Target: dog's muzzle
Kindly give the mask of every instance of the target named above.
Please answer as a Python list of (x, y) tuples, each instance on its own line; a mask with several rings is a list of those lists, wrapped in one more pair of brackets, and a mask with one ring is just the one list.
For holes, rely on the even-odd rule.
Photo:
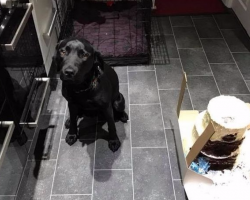
[(66, 67), (66, 68), (62, 70), (61, 76), (62, 80), (73, 80), (76, 74), (77, 74), (77, 70), (70, 66)]

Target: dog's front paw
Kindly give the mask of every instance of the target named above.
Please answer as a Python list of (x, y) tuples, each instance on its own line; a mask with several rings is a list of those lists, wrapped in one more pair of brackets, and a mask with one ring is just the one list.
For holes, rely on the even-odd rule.
[(65, 121), (65, 125), (64, 123), (66, 129), (69, 129), (70, 127), (70, 118), (69, 118)]
[(120, 121), (124, 123), (128, 123), (126, 122), (130, 119), (129, 118), (126, 112), (123, 112), (122, 117), (121, 115)]
[(77, 140), (77, 135), (75, 134), (70, 134), (68, 133), (65, 139), (66, 143), (70, 145), (70, 146), (74, 144)]
[(114, 152), (116, 152), (119, 148), (121, 145), (121, 144), (118, 138), (117, 139), (111, 140), (109, 140), (108, 145), (110, 150)]

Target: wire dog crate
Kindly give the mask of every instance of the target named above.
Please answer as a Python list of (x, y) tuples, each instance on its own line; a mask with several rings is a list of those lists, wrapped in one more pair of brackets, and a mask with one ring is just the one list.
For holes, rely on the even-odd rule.
[(150, 50), (151, 14), (152, 0), (121, 1), (86, 1), (74, 0), (76, 1), (67, 0), (63, 1), (59, 0), (54, 0), (57, 9), (59, 13), (57, 22), (58, 22), (57, 28), (60, 33), (59, 39), (71, 37), (83, 38), (87, 40), (100, 52), (107, 63), (113, 66), (117, 66), (142, 64), (146, 64), (150, 62)]

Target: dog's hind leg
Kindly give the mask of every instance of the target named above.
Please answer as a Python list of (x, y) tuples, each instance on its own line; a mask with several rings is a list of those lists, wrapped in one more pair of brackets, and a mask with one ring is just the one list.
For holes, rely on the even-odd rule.
[(70, 116), (70, 123), (68, 134), (67, 133), (65, 141), (70, 145), (73, 145), (77, 140), (77, 122), (78, 110), (77, 106), (76, 106), (69, 102), (68, 105)]
[(110, 150), (114, 152), (118, 150), (121, 145), (120, 141), (117, 135), (115, 124), (113, 112), (113, 109), (110, 103), (108, 106), (108, 107), (103, 110), (103, 112), (107, 121), (108, 125), (109, 137), (108, 145), (110, 149)]
[(122, 94), (120, 92), (117, 99), (117, 100), (114, 101), (113, 105), (114, 115), (115, 121), (119, 121), (119, 120), (123, 122), (124, 123), (126, 123), (129, 119), (127, 113), (125, 111), (125, 100)]

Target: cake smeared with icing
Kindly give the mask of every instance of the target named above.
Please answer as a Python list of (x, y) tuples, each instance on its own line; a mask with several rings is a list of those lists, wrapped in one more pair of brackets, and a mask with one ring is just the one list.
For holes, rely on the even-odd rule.
[[(210, 169), (213, 170), (231, 169), (234, 165), (240, 150), (240, 146), (244, 139), (244, 137), (247, 127), (250, 123), (250, 110), (246, 103), (237, 98), (233, 96), (225, 96), (221, 95), (210, 100), (208, 105), (207, 110), (200, 113), (196, 121), (194, 131), (198, 133), (192, 136), (198, 137), (202, 134), (206, 127), (209, 123), (211, 121), (214, 127), (215, 132), (210, 139), (206, 144), (201, 151), (200, 156), (205, 156), (210, 164)], [(198, 138), (192, 138), (195, 140)]]

